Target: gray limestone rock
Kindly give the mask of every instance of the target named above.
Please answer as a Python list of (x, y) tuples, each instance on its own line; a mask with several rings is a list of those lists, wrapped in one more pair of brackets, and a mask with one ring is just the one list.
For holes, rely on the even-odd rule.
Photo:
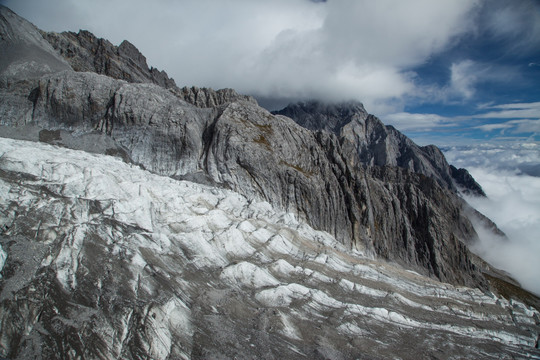
[(0, 125), (17, 123), (22, 124), (30, 120), (32, 111), (31, 102), (27, 99), (32, 96), (32, 92), (41, 76), (65, 70), (71, 69), (68, 63), (44, 40), (35, 26), (20, 17), (7, 8), (0, 5)]
[(215, 107), (233, 101), (242, 100), (257, 103), (253, 97), (239, 94), (232, 89), (213, 90), (208, 88), (189, 87), (178, 88), (173, 80), (164, 72), (152, 67), (148, 67), (146, 57), (132, 44), (125, 39), (119, 46), (115, 46), (105, 39), (98, 38), (89, 31), (82, 30), (77, 33), (71, 32), (56, 33), (50, 32), (42, 32), (42, 35), (77, 72), (93, 72), (132, 83), (152, 83), (168, 89), (179, 98), (199, 107), (204, 108)]
[(199, 88), (194, 86), (192, 87), (184, 87), (173, 92), (178, 96), (178, 97), (198, 107), (207, 108), (215, 107), (236, 101), (245, 101), (257, 104), (256, 100), (250, 96), (238, 94), (234, 89), (225, 89), (215, 90), (208, 88)]
[(115, 46), (105, 39), (98, 38), (89, 31), (82, 30), (77, 33), (72, 32), (54, 33), (42, 32), (42, 36), (69, 62), (75, 71), (86, 72), (94, 72), (112, 77), (113, 78), (136, 83), (153, 83), (166, 88), (176, 88), (174, 80), (169, 78), (167, 74), (154, 68), (149, 68), (146, 59), (135, 46), (126, 40), (122, 42), (119, 46)]
[(281, 110), (273, 112), (274, 114), (288, 116), (302, 126), (312, 130), (322, 130), (334, 133), (338, 136), (345, 152), (352, 153), (357, 153), (361, 164), (372, 166), (398, 166), (433, 178), (442, 186), (452, 190), (459, 188), (480, 196), (485, 196), (480, 186), (470, 181), (465, 181), (462, 175), (452, 170), (441, 151), (436, 147), (432, 145), (422, 147), (417, 145), (407, 137), (391, 126), (385, 126), (377, 117), (368, 114), (360, 103), (354, 101), (335, 104), (324, 104), (316, 101), (292, 104)]
[(0, 54), (0, 84), (4, 87), (8, 87), (19, 81), (28, 81), (32, 79), (38, 78), (42, 75), (71, 68), (68, 64), (41, 36), (39, 31), (35, 26), (18, 16), (7, 8), (2, 6), (0, 10)]

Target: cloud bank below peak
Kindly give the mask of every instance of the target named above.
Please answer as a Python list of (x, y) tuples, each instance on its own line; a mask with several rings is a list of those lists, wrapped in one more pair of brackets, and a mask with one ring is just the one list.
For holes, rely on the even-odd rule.
[(455, 146), (442, 149), (449, 162), (458, 167), (466, 167), (487, 194), (487, 198), (473, 197), (466, 197), (467, 202), (496, 223), (507, 235), (509, 239), (501, 239), (480, 224), (474, 225), (479, 235), (479, 241), (473, 245), (473, 250), (493, 265), (509, 272), (526, 288), (540, 296), (540, 283), (537, 278), (540, 273), (540, 263), (537, 258), (540, 251), (540, 242), (538, 236), (540, 232), (540, 145), (531, 141), (519, 144), (487, 144)]

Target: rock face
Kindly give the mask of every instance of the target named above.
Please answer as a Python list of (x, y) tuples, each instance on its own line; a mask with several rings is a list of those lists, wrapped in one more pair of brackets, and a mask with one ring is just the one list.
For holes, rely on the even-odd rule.
[(59, 56), (56, 52), (42, 37), (34, 26), (7, 9), (4, 8), (0, 13), (0, 50), (2, 54), (0, 58), (0, 84), (4, 87), (9, 87), (20, 81), (27, 81), (48, 73), (52, 73), (71, 68), (61, 56)]
[[(340, 334), (354, 337), (380, 320), (359, 324), (355, 318), (369, 314), (375, 319), (396, 319), (426, 329), (416, 341), (426, 339), (433, 328), (446, 332), (445, 321), (465, 326), (459, 319), (442, 315), (436, 326), (420, 325), (431, 315), (391, 315), (392, 299), (366, 298), (368, 308), (342, 292), (339, 279), (362, 283), (350, 266), (327, 268), (327, 262), (341, 264), (383, 258), (420, 274), (414, 286), (432, 279), (489, 290), (487, 265), (468, 251), (466, 244), (476, 238), (467, 204), (458, 196), (451, 169), (437, 147), (419, 147), (391, 127), (386, 127), (356, 103), (331, 106), (317, 104), (299, 105), (285, 116), (272, 114), (233, 90), (181, 89), (156, 81), (143, 56), (128, 43), (117, 48), (86, 33), (44, 34), (59, 50), (55, 53), (36, 28), (1, 6), (2, 49), (18, 50), (5, 58), (0, 74), (0, 136), (37, 141), (86, 151), (82, 157), (66, 151), (65, 156), (78, 158), (69, 164), (48, 166), (58, 153), (41, 161), (15, 157), (16, 149), (0, 161), (4, 187), (2, 247), (8, 252), (2, 292), (2, 354), (22, 358), (41, 349), (70, 354), (66, 357), (184, 358), (233, 357), (218, 350), (241, 340), (219, 335), (230, 332), (251, 338), (265, 358), (274, 345), (279, 354), (298, 351), (308, 357), (347, 357), (360, 354), (345, 344)], [(293, 270), (281, 277), (282, 255), (303, 273), (317, 270), (330, 281), (327, 290), (317, 290), (318, 280), (307, 290)], [(319, 320), (302, 320), (309, 316), (332, 318), (343, 331), (308, 335)], [(505, 323), (503, 332), (519, 344), (528, 344), (530, 335), (522, 337), (522, 326)], [(117, 156), (124, 161), (101, 165), (104, 158), (86, 152)], [(334, 261), (318, 257), (336, 247), (342, 250)], [(415, 290), (403, 300), (412, 307), (423, 292)], [(502, 348), (486, 340), (490, 330), (479, 335), (495, 353)], [(190, 183), (188, 191), (180, 190), (178, 180), (200, 183), (211, 187)], [(253, 228), (244, 228), (240, 219), (254, 217)], [(273, 312), (291, 305), (298, 306), (298, 312)], [(493, 320), (499, 315), (500, 299), (494, 301)], [(272, 220), (257, 221), (266, 207)], [(128, 172), (126, 166), (144, 168), (144, 174)], [(525, 350), (518, 346), (503, 350), (515, 355)], [(250, 354), (251, 347), (236, 345), (240, 354)], [(249, 318), (258, 330), (241, 329)], [(453, 340), (461, 342), (469, 330), (461, 330)], [(296, 234), (301, 225), (310, 229), (305, 235)], [(375, 335), (382, 336), (385, 325), (379, 324)], [(374, 345), (365, 334), (362, 347)], [(392, 272), (409, 280), (406, 270)], [(25, 257), (36, 248), (36, 261)], [(203, 193), (199, 199), (184, 200), (195, 193)], [(483, 329), (499, 326), (490, 319)], [(283, 335), (270, 332), (276, 323)], [(390, 341), (387, 349), (396, 350), (398, 343)], [(470, 305), (489, 301), (481, 296)], [(205, 352), (212, 338), (217, 346)], [(371, 306), (381, 301), (386, 303), (382, 309)], [(39, 50), (49, 56), (29, 56)], [(113, 174), (123, 168), (124, 179)], [(332, 238), (317, 245), (318, 237)], [(98, 329), (114, 340), (110, 344)], [(84, 59), (85, 50), (91, 55), (89, 62)], [(387, 285), (392, 292), (401, 285)], [(17, 299), (31, 299), (20, 306)], [(300, 336), (295, 329), (306, 327)], [(313, 316), (309, 307), (319, 308)]]
[(481, 188), (465, 169), (455, 169), (450, 166), (439, 149), (432, 145), (422, 147), (418, 146), (407, 137), (391, 126), (386, 126), (376, 117), (367, 113), (362, 105), (357, 102), (348, 102), (336, 104), (327, 104), (314, 101), (303, 103), (291, 104), (282, 110), (273, 112), (274, 114), (287, 116), (293, 119), (302, 126), (315, 131), (320, 130), (333, 133), (337, 135), (345, 152), (357, 155), (351, 158), (357, 159), (363, 164), (371, 166), (395, 166), (407, 169), (413, 172), (423, 174), (434, 179), (443, 187), (454, 190), (458, 187), (470, 194), (485, 196)]
[(115, 46), (105, 39), (98, 38), (88, 31), (81, 30), (77, 33), (72, 32), (54, 33), (42, 33), (44, 38), (67, 60), (75, 71), (84, 72), (93, 72), (114, 78), (136, 83), (153, 83), (161, 86), (165, 88), (176, 88), (174, 80), (169, 78), (167, 74), (154, 68), (149, 68), (146, 59), (134, 45), (127, 41), (123, 41), (119, 46)]
[(450, 169), (452, 177), (460, 191), (468, 195), (487, 196), (481, 187), (470, 174), (467, 170), (462, 168), (458, 169), (452, 165), (450, 165)]
[(256, 100), (250, 96), (238, 94), (234, 89), (221, 89), (216, 91), (208, 88), (188, 87), (184, 87), (174, 92), (178, 97), (198, 107), (205, 108), (211, 108), (237, 101), (245, 101), (257, 104)]
[(44, 38), (62, 55), (76, 72), (92, 72), (132, 83), (149, 83), (158, 85), (169, 90), (179, 98), (201, 108), (208, 108), (239, 100), (243, 100), (256, 103), (255, 99), (249, 96), (241, 95), (232, 89), (215, 90), (206, 88), (190, 87), (178, 88), (173, 79), (169, 78), (166, 72), (148, 66), (146, 59), (134, 45), (125, 40), (117, 47), (105, 39), (99, 38), (87, 31), (82, 30), (77, 33), (72, 32), (54, 33), (41, 32)]

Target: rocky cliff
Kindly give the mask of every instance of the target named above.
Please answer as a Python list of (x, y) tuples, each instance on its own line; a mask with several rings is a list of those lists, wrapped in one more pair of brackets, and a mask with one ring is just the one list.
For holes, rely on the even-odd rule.
[(119, 46), (115, 46), (105, 39), (99, 38), (87, 31), (82, 30), (77, 33), (72, 32), (54, 33), (41, 32), (43, 36), (69, 63), (74, 71), (85, 72), (95, 72), (99, 74), (103, 74), (116, 79), (122, 79), (130, 82), (139, 83), (153, 83), (161, 86), (165, 88), (172, 88), (176, 87), (174, 80), (169, 78), (167, 74), (163, 71), (148, 67), (146, 58), (134, 45), (127, 41), (123, 41)]
[(480, 186), (465, 169), (457, 169), (449, 165), (441, 151), (436, 147), (432, 145), (420, 147), (392, 126), (386, 126), (376, 117), (367, 113), (362, 104), (353, 101), (335, 104), (326, 104), (315, 101), (302, 103), (292, 104), (281, 110), (272, 112), (277, 115), (284, 115), (293, 119), (302, 126), (315, 131), (321, 130), (333, 133), (337, 135), (345, 151), (354, 154), (351, 158), (369, 166), (397, 166), (414, 172), (423, 174), (436, 180), (441, 186), (455, 191), (459, 189), (473, 195), (486, 196)]
[(146, 58), (134, 45), (127, 41), (123, 41), (119, 46), (115, 46), (105, 39), (99, 38), (87, 31), (82, 30), (77, 33), (72, 32), (54, 33), (40, 32), (43, 36), (71, 66), (76, 72), (93, 72), (132, 83), (149, 83), (158, 85), (169, 90), (178, 97), (192, 104), (202, 108), (218, 106), (232, 101), (241, 100), (256, 102), (252, 97), (239, 94), (232, 89), (221, 89), (216, 91), (208, 88), (188, 87), (178, 88), (174, 80), (168, 77), (167, 73), (148, 66)]
[[(437, 280), (495, 291), (484, 272), (494, 274), (488, 265), (470, 253), (466, 245), (477, 237), (469, 217), (474, 214), (457, 194), (457, 185), (474, 188), (459, 181), (436, 147), (419, 147), (391, 127), (386, 127), (356, 103), (341, 105), (297, 105), (300, 110), (273, 115), (257, 105), (256, 101), (230, 90), (179, 88), (167, 81), (161, 84), (138, 51), (126, 43), (117, 48), (87, 33), (43, 34), (58, 49), (54, 50), (35, 27), (1, 6), (0, 47), (10, 53), (0, 66), (0, 135), (115, 156), (144, 170), (144, 179), (132, 184), (125, 164), (112, 161), (126, 178), (91, 171), (103, 161), (90, 156), (48, 168), (52, 158), (36, 160), (15, 157), (16, 150), (3, 152), (2, 172), (4, 188), (2, 246), (8, 254), (2, 285), (3, 325), (14, 321), (15, 326), (2, 328), (4, 354), (22, 356), (43, 341), (54, 341), (46, 348), (70, 350), (69, 357), (90, 356), (141, 358), (191, 357), (219, 356), (212, 352), (205, 354), (203, 347), (217, 334), (203, 321), (219, 313), (221, 304), (231, 320), (216, 320), (223, 332), (238, 331), (248, 316), (254, 315), (261, 331), (245, 331), (261, 349), (269, 348), (288, 335), (267, 335), (275, 319), (254, 310), (293, 305), (305, 310), (280, 316), (279, 330), (299, 340), (310, 336), (294, 332), (308, 313), (302, 306), (317, 307), (315, 317), (341, 313), (347, 316), (330, 316), (341, 324), (349, 323), (348, 316), (358, 309), (380, 319), (379, 310), (347, 305), (353, 300), (332, 285), (320, 294), (316, 283), (306, 290), (296, 283), (302, 279), (280, 275), (279, 253), (304, 270), (310, 260), (333, 285), (341, 276), (319, 254), (340, 247), (339, 263), (384, 259), (416, 272), (421, 282)], [(311, 229), (305, 237), (281, 227), (282, 223), (251, 229), (241, 228), (242, 217), (253, 217), (250, 204), (268, 204), (272, 219), (293, 218), (295, 230), (303, 224)], [(332, 353), (340, 343), (338, 333), (332, 332), (323, 351)], [(98, 328), (105, 328), (115, 341), (102, 343)], [(307, 357), (315, 348), (296, 344), (292, 346)], [(41, 249), (34, 262), (25, 258), (32, 246)], [(53, 300), (32, 290), (40, 281)], [(323, 232), (333, 240), (319, 244), (312, 242)], [(106, 259), (111, 263), (108, 273), (95, 267)], [(215, 194), (192, 200), (184, 199), (198, 192)], [(250, 238), (238, 245), (248, 253), (230, 244), (244, 235)], [(269, 234), (262, 247), (254, 243), (267, 230)], [(193, 184), (188, 192), (178, 190), (179, 183)], [(216, 242), (223, 242), (224, 252), (211, 250)], [(518, 326), (507, 331), (519, 338), (522, 329)], [(219, 300), (235, 293), (236, 285), (243, 289), (226, 301)], [(226, 337), (216, 342), (224, 346), (233, 340)], [(33, 306), (34, 302), (50, 301), (45, 307)], [(407, 299), (422, 297), (416, 289)], [(32, 299), (19, 307), (18, 298)], [(174, 313), (167, 326), (158, 325)], [(231, 197), (240, 196), (237, 210)], [(360, 324), (351, 322), (352, 335)], [(117, 309), (112, 299), (124, 301)], [(147, 181), (159, 183), (154, 191)], [(76, 157), (73, 152), (54, 155)], [(88, 317), (73, 316), (85, 310)], [(51, 339), (41, 334), (57, 332)], [(91, 51), (85, 63), (83, 51)], [(150, 299), (156, 294), (163, 294), (157, 301)], [(203, 217), (182, 218), (192, 213)], [(216, 217), (216, 209), (227, 212)], [(316, 325), (309, 319), (306, 329)], [(174, 204), (187, 204), (188, 210)], [(211, 270), (206, 276), (199, 269)], [(163, 192), (170, 186), (177, 190)]]

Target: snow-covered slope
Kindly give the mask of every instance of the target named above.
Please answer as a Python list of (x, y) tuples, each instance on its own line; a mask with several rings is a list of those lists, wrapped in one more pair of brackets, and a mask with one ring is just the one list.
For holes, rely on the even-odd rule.
[(538, 311), (519, 302), (508, 301), (477, 289), (451, 286), (349, 250), (327, 233), (314, 230), (288, 213), (276, 211), (269, 203), (251, 200), (230, 191), (159, 176), (110, 157), (41, 144), (0, 138), (0, 244), (7, 255), (0, 281), (0, 355), (11, 359), (94, 358), (152, 359), (211, 358), (405, 358), (500, 358), (540, 356), (534, 346), (540, 331)]

